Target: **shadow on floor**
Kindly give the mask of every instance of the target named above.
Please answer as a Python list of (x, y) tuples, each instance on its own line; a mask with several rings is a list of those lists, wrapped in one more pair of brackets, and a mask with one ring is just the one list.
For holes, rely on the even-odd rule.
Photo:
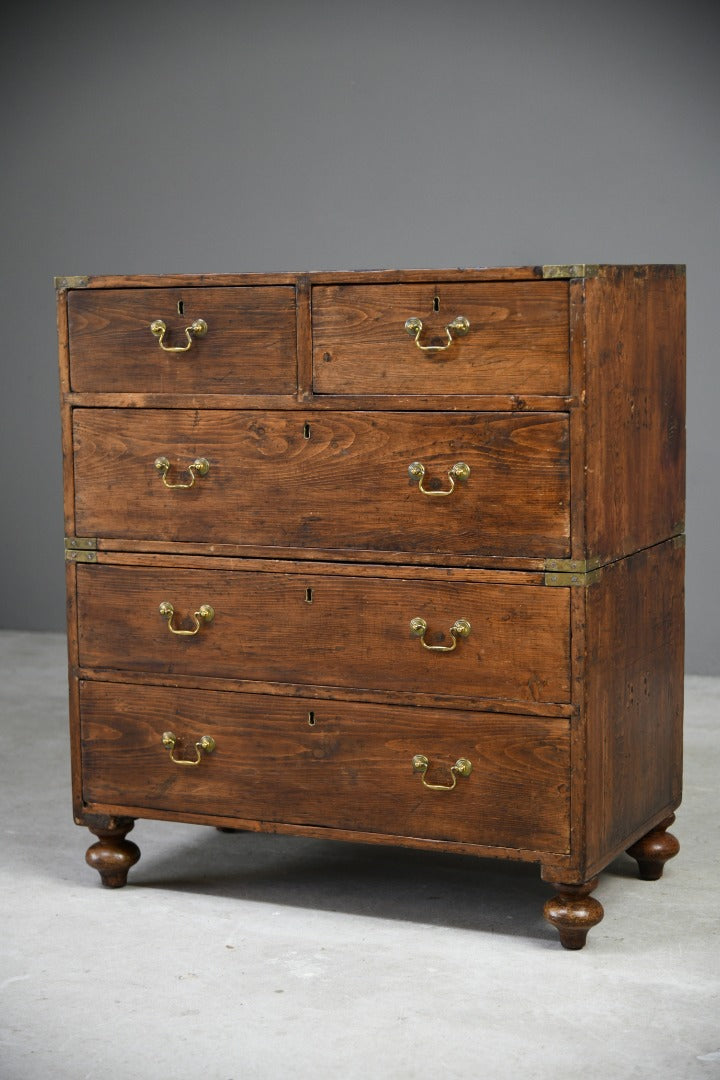
[[(182, 891), (253, 902), (332, 911), (348, 914), (536, 938), (556, 946), (557, 934), (542, 918), (543, 903), (553, 894), (551, 888), (540, 880), (539, 866), (467, 856), (247, 832), (227, 833), (205, 827), (183, 826), (182, 839), (158, 857), (152, 853), (152, 842), (145, 844), (144, 858), (130, 873), (130, 885), (167, 891)], [(133, 836), (143, 850), (142, 821)], [(625, 866), (611, 871), (625, 877)]]

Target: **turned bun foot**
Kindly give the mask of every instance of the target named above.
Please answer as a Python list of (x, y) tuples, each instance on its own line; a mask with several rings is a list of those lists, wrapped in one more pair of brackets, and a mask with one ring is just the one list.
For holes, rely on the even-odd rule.
[(109, 888), (118, 888), (126, 885), (129, 869), (140, 859), (140, 851), (136, 844), (125, 839), (126, 835), (134, 826), (134, 819), (108, 818), (105, 823), (87, 826), (98, 839), (86, 852), (86, 863), (100, 873), (102, 885)]
[(589, 895), (597, 886), (599, 878), (595, 877), (591, 881), (581, 884), (550, 883), (558, 894), (544, 904), (544, 916), (558, 931), (562, 946), (569, 950), (579, 950), (585, 946), (588, 931), (602, 920), (604, 913), (602, 906), (599, 901)]
[(657, 880), (662, 876), (665, 862), (676, 855), (680, 848), (679, 842), (674, 835), (666, 831), (675, 819), (675, 815), (671, 814), (637, 842), (627, 849), (627, 853), (637, 861), (639, 869), (639, 877), (644, 880)]

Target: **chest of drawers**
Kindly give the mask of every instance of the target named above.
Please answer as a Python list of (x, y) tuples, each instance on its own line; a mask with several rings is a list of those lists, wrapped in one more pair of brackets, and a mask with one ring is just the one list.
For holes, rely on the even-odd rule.
[(684, 386), (684, 270), (681, 266), (578, 266), (470, 270), (57, 279), (63, 428), (72, 759), (75, 820), (97, 836), (86, 857), (108, 887), (123, 886), (140, 850), (126, 837), (138, 817), (378, 843), (535, 862), (553, 889), (544, 911), (566, 948), (580, 948), (604, 911), (592, 893), (601, 870), (624, 849), (637, 859), (642, 877), (657, 878), (679, 845), (667, 829), (680, 800), (683, 649)]

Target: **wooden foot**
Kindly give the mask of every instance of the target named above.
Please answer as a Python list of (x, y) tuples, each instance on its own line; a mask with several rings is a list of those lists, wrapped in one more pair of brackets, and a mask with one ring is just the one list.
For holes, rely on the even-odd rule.
[(665, 862), (676, 855), (680, 848), (679, 842), (674, 835), (666, 831), (675, 819), (676, 815), (672, 814), (629, 848), (626, 853), (637, 860), (639, 869), (639, 877), (644, 880), (657, 880), (662, 876)]
[(595, 877), (591, 881), (581, 884), (551, 883), (553, 888), (557, 891), (557, 895), (545, 903), (544, 916), (558, 931), (562, 946), (569, 950), (578, 950), (585, 946), (588, 931), (602, 920), (604, 913), (602, 906), (599, 901), (589, 895), (597, 886), (599, 878)]
[(88, 826), (91, 832), (98, 837), (98, 842), (91, 845), (86, 854), (87, 864), (99, 872), (103, 886), (110, 888), (118, 888), (126, 885), (129, 869), (140, 859), (140, 850), (134, 843), (125, 839), (126, 835), (134, 826), (134, 820), (130, 818), (108, 818), (103, 822)]

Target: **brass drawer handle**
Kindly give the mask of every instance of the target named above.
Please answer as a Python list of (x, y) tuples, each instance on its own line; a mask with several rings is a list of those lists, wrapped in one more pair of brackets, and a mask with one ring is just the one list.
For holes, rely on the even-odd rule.
[(185, 327), (185, 332), (187, 340), (185, 346), (169, 346), (164, 343), (164, 337), (167, 331), (167, 327), (165, 323), (162, 319), (156, 319), (150, 325), (150, 330), (152, 334), (158, 338), (158, 343), (162, 350), (168, 353), (183, 353), (188, 351), (193, 344), (194, 338), (205, 336), (208, 330), (208, 326), (204, 319), (199, 318), (195, 320), (190, 326)]
[(193, 487), (198, 476), (203, 477), (208, 473), (210, 465), (206, 458), (198, 457), (186, 468), (190, 475), (190, 482), (168, 483), (167, 479), (167, 475), (170, 468), (170, 462), (168, 458), (164, 456), (160, 456), (154, 460), (154, 466), (160, 474), (165, 487), (169, 489), (188, 489)]
[(172, 622), (174, 615), (174, 609), (173, 604), (167, 601), (163, 601), (159, 606), (159, 613), (163, 618), (167, 618), (168, 629), (174, 634), (180, 636), (195, 636), (199, 631), (202, 624), (201, 620), (209, 623), (214, 617), (214, 608), (208, 604), (201, 605), (199, 609), (192, 614), (195, 621), (195, 627), (190, 630), (177, 629), (173, 627)]
[(412, 760), (412, 766), (414, 771), (420, 773), (423, 785), (428, 789), (434, 791), (452, 791), (456, 786), (458, 776), (464, 777), (468, 777), (472, 770), (472, 762), (466, 758), (460, 758), (449, 768), (452, 776), (452, 783), (448, 785), (438, 784), (432, 784), (427, 782), (425, 775), (429, 766), (429, 760), (424, 754), (416, 754)]
[(455, 489), (456, 480), (464, 481), (469, 477), (471, 469), (465, 462), (458, 462), (453, 465), (448, 472), (448, 476), (450, 481), (450, 488), (446, 490), (429, 491), (423, 487), (423, 480), (426, 470), (424, 465), (420, 461), (415, 461), (410, 464), (408, 468), (408, 473), (411, 478), (418, 480), (418, 487), (420, 492), (427, 496), (435, 497), (442, 496), (449, 496)]
[(414, 336), (414, 343), (420, 350), (428, 352), (436, 352), (448, 350), (455, 339), (451, 335), (464, 336), (469, 332), (470, 326), (469, 320), (464, 316), (459, 315), (451, 322), (444, 327), (447, 337), (447, 343), (442, 345), (422, 345), (419, 340), (423, 327), (422, 321), (416, 317), (408, 318), (403, 326), (410, 337)]
[(165, 731), (162, 737), (162, 743), (170, 752), (170, 759), (177, 765), (194, 767), (199, 765), (202, 759), (202, 753), (211, 754), (216, 747), (215, 740), (210, 736), (204, 736), (195, 743), (196, 758), (194, 760), (178, 758), (174, 757), (174, 749), (178, 739), (172, 731)]
[(428, 645), (425, 640), (425, 634), (427, 630), (427, 621), (421, 617), (416, 617), (411, 620), (410, 625), (411, 633), (421, 638), (421, 643), (425, 649), (432, 651), (443, 651), (447, 652), (454, 651), (457, 646), (458, 640), (458, 636), (467, 637), (471, 631), (471, 625), (466, 619), (462, 618), (457, 619), (450, 629), (449, 632), (452, 638), (452, 644), (448, 646), (440, 645)]

